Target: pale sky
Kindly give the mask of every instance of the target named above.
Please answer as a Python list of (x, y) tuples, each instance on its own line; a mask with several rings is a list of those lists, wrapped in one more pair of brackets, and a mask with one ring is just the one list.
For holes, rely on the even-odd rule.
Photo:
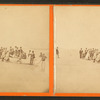
[(93, 6), (56, 6), (54, 7), (55, 25), (56, 42), (57, 43), (56, 45), (61, 48), (72, 49), (78, 49), (82, 47), (83, 48), (100, 48), (100, 7), (98, 6), (99, 7)]
[(13, 46), (17, 45), (18, 46), (22, 46), (26, 48), (36, 48), (36, 49), (40, 48), (45, 49), (49, 48), (49, 6), (0, 6), (0, 46)]

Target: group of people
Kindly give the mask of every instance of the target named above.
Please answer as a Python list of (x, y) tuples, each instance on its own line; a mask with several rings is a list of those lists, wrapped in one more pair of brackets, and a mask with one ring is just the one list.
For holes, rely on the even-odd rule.
[[(14, 48), (12, 47), (8, 48), (2, 47), (0, 49), (0, 57), (1, 61), (3, 61), (10, 62), (11, 60), (11, 58), (16, 58), (17, 59), (16, 62), (18, 63), (22, 63), (22, 59), (26, 59), (29, 58), (29, 64), (32, 65), (34, 64), (35, 54), (35, 52), (31, 50), (30, 49), (27, 55), (26, 52), (22, 49), (24, 48), (15, 46)], [(45, 56), (46, 55), (41, 52), (39, 57), (41, 57), (41, 59), (42, 65), (44, 63), (47, 57)]]
[(87, 48), (83, 50), (82, 47), (79, 51), (80, 59), (92, 60), (94, 62), (100, 62), (100, 51), (97, 49), (91, 48), (93, 49), (87, 49)]

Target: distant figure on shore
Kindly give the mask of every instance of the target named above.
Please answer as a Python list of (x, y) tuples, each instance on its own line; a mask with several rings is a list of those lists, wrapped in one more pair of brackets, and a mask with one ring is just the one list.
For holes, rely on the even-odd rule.
[(59, 51), (57, 46), (56, 50), (56, 54), (59, 59)]
[(7, 61), (11, 61), (10, 60), (9, 54), (10, 56), (9, 51), (6, 52), (5, 61), (9, 62)]
[(31, 50), (29, 50), (28, 57), (31, 55)]
[(18, 49), (19, 53), (17, 62), (22, 63), (22, 59), (23, 53), (22, 47), (20, 47), (19, 51)]
[(22, 53), (20, 51), (17, 62), (21, 64), (22, 62)]
[(79, 52), (80, 56), (80, 60), (83, 56), (83, 52), (82, 47)]
[(30, 65), (34, 65), (33, 64), (35, 57), (34, 51), (32, 51), (32, 53), (30, 55)]
[(39, 57), (42, 57), (42, 53), (41, 51)]
[(42, 60), (41, 64), (41, 68), (44, 72), (45, 70), (45, 61), (47, 57), (46, 58), (45, 54), (42, 54), (41, 57), (41, 62)]
[(86, 47), (85, 52), (85, 56), (86, 56), (88, 51)]

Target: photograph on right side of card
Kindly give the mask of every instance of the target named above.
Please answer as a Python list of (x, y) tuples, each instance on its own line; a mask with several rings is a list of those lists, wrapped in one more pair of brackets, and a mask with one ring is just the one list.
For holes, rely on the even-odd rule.
[(81, 6), (55, 6), (54, 9), (54, 55), (54, 72), (55, 77), (54, 79), (55, 89), (55, 93), (100, 93), (100, 6), (83, 6), (79, 5)]

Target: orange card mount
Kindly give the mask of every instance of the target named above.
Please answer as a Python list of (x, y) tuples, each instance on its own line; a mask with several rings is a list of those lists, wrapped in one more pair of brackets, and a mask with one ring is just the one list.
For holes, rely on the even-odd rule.
[(38, 93), (28, 92), (29, 93), (25, 92), (27, 93), (19, 92), (0, 92), (0, 96), (53, 96), (53, 6), (48, 4), (0, 4), (0, 6), (49, 6), (49, 92), (47, 93), (40, 93), (36, 92)]

